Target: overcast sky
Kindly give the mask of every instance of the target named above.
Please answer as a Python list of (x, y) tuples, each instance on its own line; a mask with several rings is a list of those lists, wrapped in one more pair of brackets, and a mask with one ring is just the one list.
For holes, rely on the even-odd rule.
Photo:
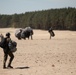
[(0, 14), (11, 14), (18, 13), (16, 14), (23, 13), (30, 11), (32, 11), (45, 10), (49, 9), (53, 8), (51, 9), (56, 8), (60, 8), (71, 7), (75, 7), (76, 9), (76, 0), (0, 0)]

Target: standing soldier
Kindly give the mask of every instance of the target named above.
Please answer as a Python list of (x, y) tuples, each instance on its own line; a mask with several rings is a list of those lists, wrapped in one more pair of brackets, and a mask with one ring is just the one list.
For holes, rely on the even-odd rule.
[[(10, 32), (6, 33), (6, 36), (2, 42), (3, 42), (3, 43), (2, 47), (0, 44), (0, 47), (3, 48), (4, 54), (4, 55), (3, 68), (4, 69), (9, 68), (13, 68), (11, 65), (12, 62), (14, 58), (14, 56), (12, 52), (9, 48), (8, 44), (11, 39), (10, 37), (10, 33), (8, 33)], [(9, 54), (10, 58), (7, 68), (6, 66), (6, 62)]]
[(49, 28), (48, 32), (50, 33), (50, 40), (52, 36), (53, 38), (55, 35), (52, 28), (53, 27)]

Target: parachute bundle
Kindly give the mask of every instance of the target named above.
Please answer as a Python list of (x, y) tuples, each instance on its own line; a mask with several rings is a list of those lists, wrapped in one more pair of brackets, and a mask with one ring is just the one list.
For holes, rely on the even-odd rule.
[(53, 37), (55, 36), (55, 35), (53, 31), (51, 33), (52, 38)]
[(12, 52), (16, 52), (17, 50), (16, 46), (17, 48), (17, 43), (15, 41), (11, 40), (12, 41), (9, 41), (8, 45), (10, 49)]

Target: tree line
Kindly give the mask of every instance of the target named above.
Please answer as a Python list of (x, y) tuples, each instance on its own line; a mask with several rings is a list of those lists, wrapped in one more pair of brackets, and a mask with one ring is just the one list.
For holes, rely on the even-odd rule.
[(34, 29), (42, 29), (46, 30), (50, 28), (51, 27), (56, 30), (76, 30), (76, 8), (73, 8), (69, 7), (67, 8), (53, 9), (43, 10), (39, 11), (27, 12), (19, 14), (16, 14), (16, 13), (12, 15), (4, 15), (0, 14), (0, 28), (5, 28), (9, 27), (16, 28), (24, 28), (28, 26), (32, 27)]

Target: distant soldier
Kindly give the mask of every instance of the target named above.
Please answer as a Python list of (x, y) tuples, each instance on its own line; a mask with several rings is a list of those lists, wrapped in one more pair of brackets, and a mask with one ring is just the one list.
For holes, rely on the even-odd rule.
[(52, 36), (53, 38), (55, 35), (52, 28), (53, 27), (49, 28), (48, 32), (50, 33), (50, 40)]
[(29, 40), (30, 35), (31, 37), (31, 41), (33, 38), (32, 37), (33, 33), (33, 29), (30, 27), (26, 27), (23, 31), (22, 35), (23, 33), (26, 40), (27, 37)]
[(16, 29), (15, 35), (20, 41), (21, 39), (21, 34), (23, 29), (21, 28), (17, 30)]
[(16, 30), (15, 35), (18, 39), (24, 39), (28, 38), (28, 40), (30, 36), (32, 41), (33, 37), (32, 38), (33, 33), (33, 29), (31, 27), (27, 27), (23, 29), (20, 29)]

